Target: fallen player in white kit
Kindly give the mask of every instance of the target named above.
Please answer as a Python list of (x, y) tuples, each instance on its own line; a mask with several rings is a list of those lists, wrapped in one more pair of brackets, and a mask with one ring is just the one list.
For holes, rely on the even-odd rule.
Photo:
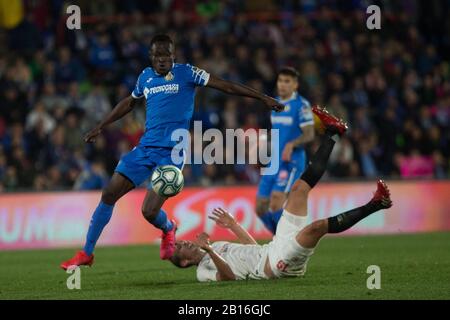
[(315, 108), (314, 112), (320, 120), (325, 132), (323, 142), (311, 159), (307, 168), (301, 177), (293, 185), (273, 240), (267, 244), (259, 245), (246, 230), (241, 227), (229, 213), (222, 209), (215, 209), (210, 217), (220, 226), (231, 230), (239, 238), (240, 243), (234, 243), (222, 241), (210, 244), (208, 235), (204, 233), (200, 234), (195, 242), (181, 240), (177, 241), (175, 251), (170, 261), (178, 267), (184, 268), (197, 265), (197, 280), (202, 281), (216, 281), (254, 279), (268, 279), (303, 275), (306, 270), (307, 263), (320, 239), (328, 233), (340, 233), (350, 228), (358, 222), (376, 211), (389, 208), (392, 204), (389, 191), (385, 183), (380, 179), (377, 184), (377, 189), (372, 199), (365, 205), (326, 219), (321, 219), (307, 225), (307, 200), (309, 192), (317, 183), (325, 171), (329, 156), (335, 143), (334, 139), (345, 133), (347, 127), (342, 121), (331, 115), (323, 109)]

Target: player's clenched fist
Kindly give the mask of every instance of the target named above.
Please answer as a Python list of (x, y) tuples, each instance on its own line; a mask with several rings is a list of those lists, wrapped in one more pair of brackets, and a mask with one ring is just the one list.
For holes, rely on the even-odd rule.
[(284, 110), (285, 106), (276, 100), (272, 98), (267, 96), (263, 101), (266, 105), (274, 111), (279, 112)]
[(87, 143), (95, 142), (96, 138), (102, 131), (103, 130), (97, 127), (91, 130), (85, 135), (84, 140)]

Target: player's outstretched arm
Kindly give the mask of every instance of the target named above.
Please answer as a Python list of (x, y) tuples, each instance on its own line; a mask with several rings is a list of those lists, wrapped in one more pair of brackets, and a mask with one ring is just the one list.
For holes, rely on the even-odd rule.
[(212, 75), (211, 74), (206, 86), (209, 87), (214, 88), (226, 93), (235, 95), (248, 97), (253, 98), (260, 100), (268, 107), (275, 111), (281, 111), (284, 109), (284, 105), (272, 98), (254, 89), (244, 85), (225, 80)]
[(218, 254), (214, 250), (211, 246), (209, 242), (209, 237), (207, 233), (202, 233), (197, 236), (196, 243), (204, 250), (208, 253), (216, 267), (218, 271), (216, 277), (216, 281), (223, 281), (236, 280), (236, 277), (231, 268), (225, 260)]
[(138, 99), (134, 98), (130, 95), (119, 102), (107, 116), (104, 120), (100, 122), (97, 126), (86, 134), (84, 138), (85, 142), (95, 142), (95, 138), (99, 135), (106, 126), (120, 119), (128, 113), (133, 110), (133, 109), (136, 104)]
[(209, 216), (210, 219), (215, 221), (217, 225), (218, 225), (224, 228), (230, 229), (237, 237), (242, 244), (258, 244), (255, 240), (234, 218), (230, 213), (225, 210), (221, 208), (217, 208), (213, 210), (211, 217)]

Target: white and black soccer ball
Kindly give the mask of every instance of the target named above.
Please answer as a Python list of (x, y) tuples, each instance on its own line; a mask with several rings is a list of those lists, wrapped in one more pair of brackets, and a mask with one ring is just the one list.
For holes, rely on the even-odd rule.
[(175, 166), (171, 165), (162, 165), (164, 166), (157, 167), (154, 171), (151, 178), (152, 187), (155, 192), (161, 196), (166, 197), (172, 197), (176, 195), (183, 189), (184, 185), (184, 178), (182, 173), (180, 169)]

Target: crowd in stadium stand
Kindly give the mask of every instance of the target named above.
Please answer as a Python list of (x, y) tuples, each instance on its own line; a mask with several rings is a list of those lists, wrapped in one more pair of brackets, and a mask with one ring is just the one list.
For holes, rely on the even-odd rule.
[[(121, 121), (110, 126), (94, 144), (84, 144), (83, 135), (105, 116), (119, 100), (129, 95), (141, 70), (149, 65), (147, 44), (155, 33), (167, 32), (177, 41), (177, 62), (189, 62), (218, 76), (243, 83), (273, 96), (277, 69), (285, 65), (297, 68), (301, 75), (299, 92), (314, 104), (323, 105), (350, 123), (350, 132), (337, 145), (331, 157), (327, 178), (371, 179), (380, 176), (395, 178), (449, 178), (450, 69), (448, 37), (437, 35), (449, 33), (449, 20), (442, 16), (444, 2), (436, 2), (437, 8), (424, 10), (421, 1), (384, 1), (382, 30), (367, 30), (364, 1), (329, 1), (327, 6), (318, 5), (319, 1), (162, 1), (130, 1), (80, 1), (83, 17), (82, 30), (68, 30), (65, 26), (64, 1), (11, 1), (10, 21), (2, 21), (0, 53), (0, 191), (23, 190), (98, 189), (104, 186), (121, 156), (137, 144), (144, 127), (145, 109), (143, 104)], [(270, 114), (259, 101), (228, 96), (214, 89), (198, 89), (194, 120), (203, 120), (203, 128), (270, 128)], [(219, 184), (257, 183), (259, 176), (258, 167), (253, 165), (190, 165), (184, 171), (187, 184)], [(317, 141), (308, 146), (309, 153), (317, 147)], [(435, 27), (444, 28), (436, 34)]]

